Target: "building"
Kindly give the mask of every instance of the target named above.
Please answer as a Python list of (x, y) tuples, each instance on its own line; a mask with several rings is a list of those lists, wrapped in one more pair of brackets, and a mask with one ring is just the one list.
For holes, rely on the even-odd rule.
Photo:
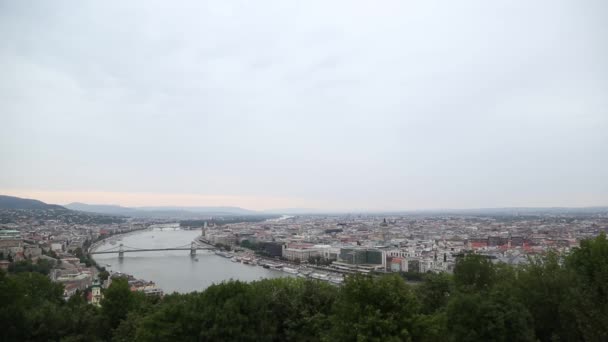
[(91, 290), (91, 298), (90, 302), (92, 305), (99, 306), (102, 298), (101, 287), (101, 283), (100, 285), (99, 280), (95, 280), (92, 285)]
[(1, 253), (6, 257), (9, 255), (15, 255), (23, 252), (23, 241), (20, 239), (15, 239), (3, 238), (5, 239), (0, 239), (0, 253)]
[(384, 253), (381, 251), (376, 249), (362, 248), (341, 248), (339, 258), (344, 263), (357, 265), (361, 264), (384, 265)]
[(398, 272), (402, 271), (402, 263), (404, 259), (403, 258), (395, 257), (391, 259), (390, 266), (390, 271), (393, 272)]
[(0, 239), (21, 239), (21, 235), (20, 231), (16, 230), (3, 229), (1, 230), (0, 231)]
[(231, 246), (235, 245), (237, 240), (236, 236), (232, 234), (220, 234), (216, 235), (208, 235), (208, 238), (211, 243), (216, 245)]
[(421, 269), (420, 265), (420, 261), (416, 259), (410, 259), (412, 260), (408, 260), (408, 267), (407, 271), (410, 272), (419, 273)]
[(321, 255), (319, 249), (313, 248), (286, 248), (285, 245), (282, 251), (282, 256), (286, 259), (292, 261), (308, 261), (312, 257)]
[(260, 249), (260, 251), (267, 255), (271, 257), (277, 257), (282, 256), (283, 250), (283, 244), (278, 242), (260, 242), (258, 245)]

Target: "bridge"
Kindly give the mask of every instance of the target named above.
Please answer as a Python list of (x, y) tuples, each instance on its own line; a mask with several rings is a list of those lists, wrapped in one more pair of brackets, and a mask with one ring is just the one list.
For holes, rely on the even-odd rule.
[(202, 246), (194, 242), (181, 246), (165, 248), (139, 248), (126, 246), (121, 243), (118, 247), (113, 247), (105, 250), (99, 251), (95, 251), (88, 253), (92, 255), (99, 254), (113, 254), (117, 253), (120, 260), (124, 257), (124, 253), (145, 252), (160, 251), (164, 251), (189, 250), (191, 256), (196, 255), (196, 250), (212, 250), (217, 249), (213, 246)]

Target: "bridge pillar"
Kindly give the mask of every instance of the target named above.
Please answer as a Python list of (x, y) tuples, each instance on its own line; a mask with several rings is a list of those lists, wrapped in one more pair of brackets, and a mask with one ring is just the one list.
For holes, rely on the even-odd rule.
[(123, 244), (121, 243), (119, 247), (118, 257), (119, 259), (123, 259), (124, 255)]
[(196, 247), (195, 242), (192, 242), (191, 244), (190, 255), (192, 256), (196, 255)]

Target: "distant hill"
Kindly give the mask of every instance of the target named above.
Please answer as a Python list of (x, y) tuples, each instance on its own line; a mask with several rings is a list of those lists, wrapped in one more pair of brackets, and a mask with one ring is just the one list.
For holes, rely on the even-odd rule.
[(30, 199), (26, 199), (12, 196), (0, 195), (0, 209), (53, 209), (68, 210), (61, 206), (53, 204), (48, 204), (38, 200)]
[(182, 207), (163, 206), (159, 207), (138, 207), (137, 209), (141, 210), (150, 211), (181, 211), (199, 213), (207, 214), (212, 213), (218, 214), (233, 215), (252, 215), (259, 214), (259, 212), (238, 207), (225, 206), (211, 207)]
[(118, 205), (98, 205), (75, 202), (65, 205), (66, 208), (73, 210), (96, 213), (116, 215), (131, 215), (137, 211), (132, 208), (123, 207)]
[(261, 213), (237, 207), (173, 207), (169, 206), (155, 207), (124, 207), (117, 205), (102, 205), (79, 203), (71, 203), (66, 205), (67, 208), (85, 212), (145, 218), (168, 218), (191, 219), (212, 216), (226, 216), (249, 215), (257, 215)]
[(309, 215), (324, 214), (331, 213), (331, 211), (325, 210), (316, 209), (308, 208), (280, 208), (276, 209), (271, 209), (263, 210), (263, 213), (269, 214), (273, 214), (296, 215), (304, 215), (311, 214)]

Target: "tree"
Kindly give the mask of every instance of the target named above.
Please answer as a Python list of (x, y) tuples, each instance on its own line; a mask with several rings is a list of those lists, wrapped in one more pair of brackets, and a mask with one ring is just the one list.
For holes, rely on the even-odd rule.
[(38, 273), (22, 273), (11, 275), (6, 275), (0, 271), (0, 340), (4, 341), (23, 340), (59, 340), (57, 332), (61, 326), (63, 316), (57, 314), (62, 302), (63, 288), (60, 284), (52, 283), (48, 277)]
[(116, 328), (123, 319), (125, 319), (129, 311), (133, 309), (135, 305), (135, 296), (131, 291), (126, 278), (118, 278), (113, 280), (109, 288), (105, 291), (104, 296), (101, 302), (102, 314), (105, 319), (108, 323), (111, 329)]
[(450, 300), (447, 310), (447, 326), (451, 341), (534, 341), (531, 316), (522, 304), (501, 293), (494, 293), (490, 296), (486, 296), (479, 293), (459, 293)]
[(415, 326), (415, 316), (419, 310), (419, 304), (411, 288), (399, 277), (395, 275), (384, 276), (379, 278), (373, 278), (369, 276), (355, 275), (347, 278), (339, 294), (334, 307), (332, 318), (332, 327), (329, 333), (329, 340), (354, 341), (370, 340), (377, 341), (407, 341), (412, 339), (412, 331), (417, 330)]
[(433, 313), (446, 307), (451, 294), (453, 291), (452, 280), (450, 276), (446, 274), (427, 274), (423, 282), (415, 287), (417, 296), (421, 303), (422, 309), (423, 312), (429, 314)]
[(580, 241), (580, 248), (576, 248), (565, 258), (565, 266), (567, 271), (572, 272), (574, 279), (573, 287), (569, 293), (571, 313), (575, 318), (579, 331), (585, 340), (594, 341), (603, 341), (608, 340), (608, 305), (608, 241), (603, 231), (597, 238)]
[(526, 306), (533, 318), (536, 337), (541, 341), (552, 341), (559, 340), (558, 336), (564, 337), (568, 336), (567, 340), (580, 340), (572, 313), (569, 297), (569, 293), (575, 281), (569, 272), (564, 269), (561, 263), (561, 256), (551, 252), (544, 256), (530, 258), (528, 264), (520, 266), (515, 277), (507, 281), (514, 282), (516, 294), (520, 303)]
[(49, 261), (40, 259), (35, 263), (30, 260), (25, 260), (17, 262), (10, 264), (8, 269), (10, 273), (36, 272), (41, 274), (48, 275), (53, 266)]
[(495, 269), (491, 261), (487, 257), (474, 254), (469, 254), (457, 259), (454, 271), (454, 282), (458, 289), (462, 291), (481, 291), (489, 289), (493, 285), (495, 276)]
[(107, 280), (108, 279), (110, 274), (109, 273), (108, 271), (104, 269), (98, 274), (98, 278), (103, 282)]

